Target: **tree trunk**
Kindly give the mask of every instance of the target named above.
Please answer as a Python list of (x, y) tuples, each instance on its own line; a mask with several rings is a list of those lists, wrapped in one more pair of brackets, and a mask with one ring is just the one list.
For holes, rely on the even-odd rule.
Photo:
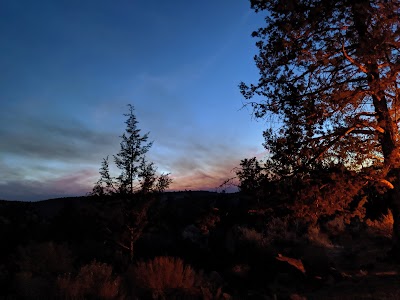
[(359, 35), (359, 55), (367, 69), (367, 79), (373, 102), (374, 110), (376, 114), (376, 125), (384, 131), (377, 132), (384, 160), (382, 169), (381, 178), (386, 180), (392, 184), (393, 188), (388, 191), (388, 198), (389, 204), (392, 210), (394, 222), (393, 229), (393, 254), (400, 257), (400, 165), (399, 161), (398, 132), (397, 120), (394, 120), (390, 110), (388, 100), (385, 95), (385, 88), (381, 81), (378, 64), (374, 59), (373, 47), (370, 47), (373, 43), (367, 35), (368, 31), (366, 21), (369, 15), (368, 9), (370, 4), (368, 0), (364, 0), (358, 3), (353, 3), (353, 11), (355, 27)]
[(134, 245), (135, 241), (134, 238), (134, 229), (129, 227), (127, 228), (129, 228), (130, 238), (130, 243), (129, 247), (130, 255), (130, 262), (133, 262), (134, 254)]
[(393, 226), (393, 245), (392, 253), (396, 258), (400, 258), (400, 178), (399, 155), (399, 150), (397, 144), (397, 132), (398, 130), (397, 125), (393, 120), (388, 108), (387, 100), (381, 91), (381, 97), (373, 95), (373, 102), (377, 116), (377, 125), (383, 129), (383, 133), (379, 133), (379, 139), (382, 149), (384, 160), (382, 172), (382, 177), (392, 184), (393, 188), (388, 191), (388, 203), (392, 211), (394, 223)]
[(392, 244), (392, 248), (391, 253), (395, 259), (400, 259), (400, 168), (391, 171), (393, 177), (392, 181), (391, 181), (394, 187), (393, 189), (389, 191), (388, 197), (389, 202), (389, 206), (392, 212), (394, 224), (393, 223)]

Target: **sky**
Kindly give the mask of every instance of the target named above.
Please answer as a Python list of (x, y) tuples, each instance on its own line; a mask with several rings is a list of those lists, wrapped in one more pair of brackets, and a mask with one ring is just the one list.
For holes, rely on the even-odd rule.
[(102, 159), (119, 151), (120, 136), (124, 131), (128, 103), (134, 106), (139, 128), (154, 142), (147, 159), (154, 162), (160, 172), (169, 172), (173, 181), (170, 190), (215, 190), (226, 179), (235, 176), (233, 169), (239, 165), (241, 159), (264, 155), (262, 132), (266, 124), (251, 117), (251, 108), (242, 108), (245, 101), (238, 88), (239, 82), (255, 83), (259, 77), (253, 59), (257, 51), (251, 32), (263, 24), (262, 16), (253, 13), (248, 0), (205, 0), (201, 1), (165, 0), (148, 1), (144, 0), (36, 0), (1, 0), (0, 8), (0, 199), (34, 201), (52, 198), (84, 195), (91, 190), (98, 177)]

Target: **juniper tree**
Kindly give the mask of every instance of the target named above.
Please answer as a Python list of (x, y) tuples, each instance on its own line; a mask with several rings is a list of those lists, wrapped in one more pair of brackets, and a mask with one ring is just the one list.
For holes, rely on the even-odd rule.
[(107, 157), (103, 159), (100, 170), (99, 171), (100, 177), (93, 188), (91, 195), (96, 195), (100, 196), (111, 195), (117, 192), (113, 178), (110, 174), (109, 167), (109, 158), (107, 155)]
[(251, 7), (257, 12), (265, 14), (266, 24), (253, 33), (257, 40), (258, 54), (254, 57), (260, 76), (258, 82), (249, 85), (241, 83), (241, 92), (253, 107), (255, 116), (261, 118), (268, 117), (275, 120), (264, 133), (265, 145), (271, 153), (271, 159), (275, 161), (276, 171), (285, 176), (311, 169), (317, 165), (341, 164), (355, 171), (363, 181), (379, 185), (387, 191), (387, 198), (394, 217), (393, 249), (400, 249), (400, 171), (398, 130), (400, 97), (400, 0), (251, 0)]
[(134, 113), (134, 106), (128, 105), (129, 109), (129, 113), (123, 115), (128, 117), (125, 122), (127, 126), (124, 133), (119, 137), (123, 140), (120, 143), (120, 151), (115, 155), (113, 155), (116, 167), (121, 171), (120, 175), (116, 177), (111, 176), (109, 166), (109, 162), (108, 155), (103, 161), (100, 170), (100, 178), (96, 183), (91, 194), (94, 195), (132, 195), (136, 193), (161, 192), (168, 188), (172, 181), (168, 174), (156, 175), (157, 169), (153, 162), (147, 162), (146, 155), (153, 143), (148, 141), (148, 133), (141, 135), (140, 130), (137, 126), (138, 122)]
[(117, 179), (121, 193), (133, 194), (138, 187), (137, 183), (138, 177), (140, 174), (140, 168), (147, 168), (147, 163), (144, 159), (145, 154), (148, 152), (152, 145), (152, 142), (148, 142), (148, 133), (141, 135), (140, 131), (137, 127), (138, 122), (134, 113), (134, 107), (129, 104), (129, 113), (123, 115), (129, 118), (125, 121), (126, 127), (125, 132), (119, 137), (123, 140), (120, 143), (120, 150), (114, 157), (114, 161), (117, 167), (121, 172)]
[(134, 106), (128, 105), (129, 109), (128, 113), (123, 115), (128, 118), (125, 122), (126, 126), (125, 132), (119, 137), (122, 139), (119, 152), (113, 156), (116, 167), (121, 171), (120, 175), (116, 177), (111, 176), (109, 166), (108, 156), (103, 161), (100, 170), (100, 178), (96, 183), (91, 194), (92, 195), (102, 196), (107, 195), (116, 196), (126, 201), (117, 201), (121, 206), (119, 209), (123, 216), (120, 228), (112, 230), (106, 225), (110, 220), (105, 221), (107, 232), (112, 236), (108, 238), (120, 247), (128, 251), (131, 262), (134, 255), (134, 245), (145, 229), (148, 223), (148, 212), (155, 202), (157, 198), (149, 193), (160, 193), (169, 187), (172, 181), (168, 174), (156, 175), (157, 169), (153, 163), (147, 161), (146, 154), (152, 146), (152, 142), (148, 142), (148, 133), (142, 135), (140, 130), (137, 126), (138, 122), (134, 113)]

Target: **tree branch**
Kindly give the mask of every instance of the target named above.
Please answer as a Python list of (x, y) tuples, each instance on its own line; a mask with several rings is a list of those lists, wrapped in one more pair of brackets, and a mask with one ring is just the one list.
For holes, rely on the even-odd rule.
[(361, 71), (367, 74), (368, 72), (368, 71), (365, 66), (357, 62), (349, 55), (347, 53), (345, 49), (344, 43), (342, 43), (342, 52), (346, 59), (352, 63), (353, 65), (357, 66), (360, 70)]

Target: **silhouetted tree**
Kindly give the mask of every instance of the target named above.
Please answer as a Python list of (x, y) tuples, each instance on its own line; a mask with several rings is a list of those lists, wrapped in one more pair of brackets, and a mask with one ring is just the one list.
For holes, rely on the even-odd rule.
[(153, 162), (148, 162), (145, 155), (152, 146), (152, 142), (147, 142), (148, 138), (148, 133), (141, 135), (140, 130), (137, 126), (138, 123), (134, 114), (134, 107), (128, 104), (129, 110), (128, 114), (123, 114), (128, 118), (125, 122), (126, 126), (125, 132), (121, 136), (120, 151), (113, 156), (116, 167), (121, 171), (120, 175), (116, 177), (111, 177), (109, 167), (108, 156), (103, 161), (99, 172), (101, 177), (96, 183), (92, 191), (91, 195), (102, 196), (118, 196), (123, 220), (120, 227), (113, 230), (106, 224), (109, 222), (113, 223), (113, 220), (104, 220), (106, 230), (110, 236), (110, 240), (124, 250), (128, 251), (131, 262), (134, 255), (134, 246), (136, 242), (142, 234), (148, 223), (148, 212), (155, 202), (155, 193), (160, 193), (169, 187), (172, 181), (168, 174), (156, 175), (157, 169)]
[(355, 171), (362, 180), (379, 185), (387, 191), (394, 218), (394, 249), (400, 250), (400, 169), (398, 132), (400, 84), (400, 2), (396, 0), (360, 0), (356, 1), (340, 0), (251, 0), (251, 7), (257, 12), (265, 11), (266, 25), (253, 33), (259, 52), (254, 59), (261, 75), (258, 83), (249, 85), (241, 83), (241, 93), (248, 99), (256, 99), (251, 102), (256, 117), (270, 117), (273, 121), (270, 128), (264, 132), (265, 145), (270, 151), (276, 172), (284, 176), (311, 170), (319, 165), (342, 164)]
[(172, 182), (172, 180), (169, 176), (169, 174), (162, 174), (158, 176), (156, 174), (157, 169), (153, 163), (148, 163), (145, 157), (143, 157), (140, 164), (139, 169), (138, 178), (139, 176), (140, 191), (145, 194), (150, 192), (161, 193), (166, 189), (167, 189)]
[(92, 191), (91, 195), (132, 195), (136, 193), (163, 192), (169, 186), (172, 181), (167, 174), (156, 175), (157, 169), (153, 163), (146, 160), (146, 154), (152, 146), (153, 142), (147, 142), (148, 138), (148, 133), (141, 135), (140, 130), (137, 126), (138, 122), (134, 113), (134, 107), (129, 104), (129, 113), (123, 114), (128, 118), (125, 122), (126, 126), (125, 132), (120, 137), (122, 140), (120, 144), (120, 150), (117, 154), (113, 156), (116, 167), (122, 171), (118, 177), (112, 177), (110, 173), (108, 156), (103, 161), (99, 171), (100, 175), (100, 179), (96, 183)]
[(117, 155), (114, 155), (114, 160), (117, 167), (121, 170), (121, 174), (117, 178), (119, 185), (120, 192), (123, 193), (133, 194), (136, 190), (137, 186), (136, 185), (139, 175), (145, 176), (146, 175), (154, 175), (153, 173), (145, 172), (140, 173), (139, 169), (148, 169), (153, 167), (148, 165), (143, 156), (148, 152), (152, 145), (152, 142), (147, 143), (148, 137), (148, 133), (141, 135), (140, 131), (137, 127), (137, 123), (136, 117), (134, 114), (134, 109), (132, 105), (128, 105), (129, 109), (129, 114), (123, 114), (129, 118), (125, 122), (127, 126), (124, 133), (120, 137), (122, 140), (120, 144), (120, 150)]
[(250, 159), (245, 159), (241, 160), (240, 167), (236, 170), (236, 174), (239, 180), (239, 187), (238, 185), (240, 191), (246, 193), (251, 193), (260, 189), (263, 183), (266, 176), (264, 167), (262, 161), (256, 160), (258, 158), (254, 157)]
[(91, 194), (100, 196), (111, 195), (117, 192), (114, 181), (110, 174), (109, 169), (109, 164), (108, 160), (109, 158), (107, 155), (107, 157), (103, 159), (100, 170), (99, 169), (100, 176), (99, 180), (96, 182)]

